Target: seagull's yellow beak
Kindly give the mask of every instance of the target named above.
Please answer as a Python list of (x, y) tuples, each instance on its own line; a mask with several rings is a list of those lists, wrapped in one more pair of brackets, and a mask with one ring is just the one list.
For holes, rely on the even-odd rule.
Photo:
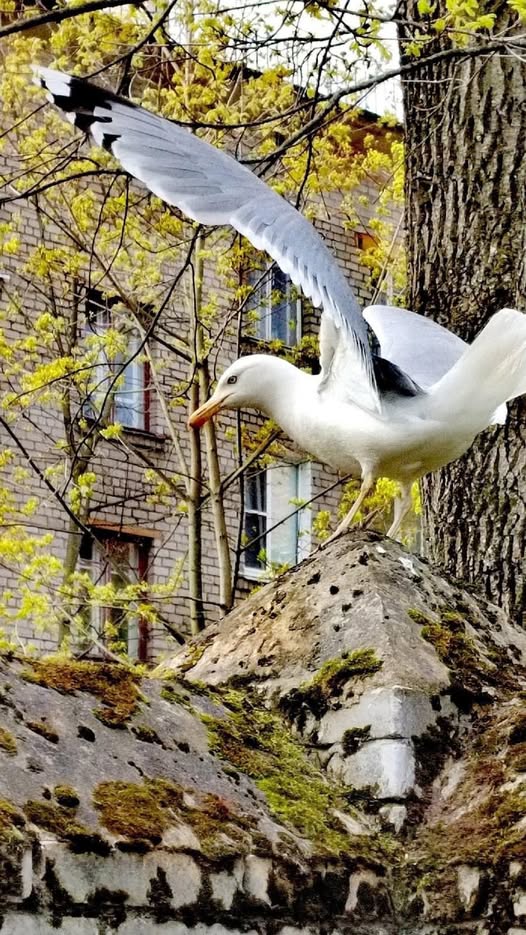
[(202, 426), (214, 415), (222, 408), (225, 402), (225, 397), (215, 399), (213, 395), (207, 402), (202, 405), (191, 414), (188, 420), (188, 427), (193, 428), (199, 428)]

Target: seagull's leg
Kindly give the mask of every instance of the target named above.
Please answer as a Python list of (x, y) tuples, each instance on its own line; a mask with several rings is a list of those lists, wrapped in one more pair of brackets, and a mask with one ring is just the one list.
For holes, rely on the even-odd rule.
[(395, 499), (394, 508), (394, 515), (393, 522), (387, 533), (387, 537), (396, 538), (403, 520), (411, 508), (411, 491), (412, 483), (401, 484), (401, 495)]
[(374, 487), (374, 478), (369, 474), (364, 476), (358, 497), (347, 514), (338, 526), (335, 531), (322, 545), (326, 545), (335, 539), (348, 528), (353, 521), (356, 515), (359, 511), (364, 501)]

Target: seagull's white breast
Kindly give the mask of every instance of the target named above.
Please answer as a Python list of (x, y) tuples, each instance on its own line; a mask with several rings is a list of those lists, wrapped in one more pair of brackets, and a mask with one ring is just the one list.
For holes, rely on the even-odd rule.
[(302, 392), (289, 401), (286, 412), (280, 415), (280, 424), (299, 446), (319, 460), (342, 472), (359, 474), (366, 469), (373, 471), (376, 476), (387, 476), (400, 481), (415, 478), (442, 465), (459, 456), (473, 440), (477, 430), (471, 425), (460, 425), (455, 433), (441, 421), (421, 417), (419, 409), (422, 404), (418, 399), (398, 400), (396, 407), (386, 406), (380, 415), (335, 397), (329, 392), (320, 392), (313, 379), (310, 387), (302, 386)]

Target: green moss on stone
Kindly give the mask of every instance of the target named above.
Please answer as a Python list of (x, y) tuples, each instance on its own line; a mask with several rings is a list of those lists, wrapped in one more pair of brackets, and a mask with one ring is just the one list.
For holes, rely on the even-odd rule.
[(417, 608), (409, 608), (407, 611), (408, 616), (415, 622), (420, 625), (423, 626), (431, 624), (433, 622), (431, 618)]
[(477, 866), (492, 880), (499, 881), (505, 879), (511, 861), (526, 862), (526, 839), (523, 826), (526, 815), (526, 787), (516, 779), (522, 764), (517, 762), (516, 753), (523, 743), (510, 744), (509, 740), (523, 716), (520, 706), (508, 704), (479, 717), (475, 723), (477, 731), (470, 754), (465, 758), (462, 778), (443, 804), (439, 821), (431, 819), (418, 830), (410, 847), (407, 868), (413, 890), (423, 889), (442, 920), (450, 913), (452, 919), (459, 912), (457, 867), (461, 865)]
[(43, 737), (51, 743), (55, 744), (59, 742), (59, 735), (46, 721), (27, 721), (26, 726), (27, 728)]
[[(418, 610), (410, 609), (408, 615), (422, 625), (421, 634), (424, 639), (433, 645), (439, 657), (450, 670), (451, 676), (452, 697), (456, 694), (455, 700), (461, 708), (466, 704), (468, 708), (475, 701), (490, 701), (486, 689), (488, 685), (495, 686), (499, 691), (518, 692), (526, 674), (526, 668), (517, 661), (515, 647), (503, 647), (494, 641), (490, 630), (484, 629), (465, 601), (457, 600), (454, 607), (442, 606), (434, 620)], [(480, 631), (481, 647), (468, 635), (467, 626)]]
[(16, 738), (6, 729), (0, 727), (0, 748), (5, 751), (9, 755), (14, 756), (17, 752), (17, 745)]
[(14, 841), (21, 840), (21, 830), (26, 826), (25, 818), (21, 810), (8, 800), (0, 797), (0, 842), (8, 843)]
[(87, 692), (98, 698), (102, 703), (101, 707), (95, 709), (94, 714), (102, 723), (109, 727), (124, 727), (125, 722), (136, 712), (140, 698), (138, 686), (138, 676), (127, 667), (115, 664), (86, 662), (64, 659), (30, 660), (30, 668), (21, 673), (26, 680), (63, 693)]
[(146, 743), (153, 743), (163, 745), (155, 729), (145, 724), (137, 724), (132, 726), (132, 732), (136, 737), (139, 740)]
[(195, 667), (202, 657), (206, 649), (206, 642), (202, 642), (189, 646), (186, 650), (186, 657), (184, 662), (178, 667), (178, 672), (184, 674), (192, 668)]
[(200, 796), (192, 791), (190, 800), (195, 799), (195, 804), (190, 805), (184, 795), (185, 790), (178, 784), (166, 779), (148, 779), (141, 783), (117, 781), (100, 783), (95, 789), (93, 799), (102, 825), (114, 834), (136, 843), (149, 842), (153, 844), (160, 842), (164, 833), (170, 828), (182, 823), (189, 824), (199, 839), (201, 849), (206, 856), (214, 858), (253, 851), (257, 832), (249, 834), (248, 829), (255, 831), (253, 818), (240, 814), (231, 801), (210, 793)]
[(56, 800), (59, 805), (70, 808), (75, 808), (79, 805), (80, 801), (78, 793), (71, 785), (65, 784), (59, 784), (54, 787), (53, 793)]
[(179, 813), (182, 805), (183, 790), (178, 784), (165, 780), (147, 780), (140, 784), (122, 781), (108, 781), (98, 784), (93, 793), (93, 802), (98, 811), (101, 824), (114, 834), (133, 839), (144, 839), (158, 842)]
[(291, 719), (295, 720), (301, 730), (307, 712), (311, 711), (318, 719), (328, 710), (334, 698), (338, 698), (346, 686), (355, 679), (367, 677), (378, 671), (384, 665), (371, 648), (345, 652), (339, 656), (324, 663), (311, 680), (301, 684), (280, 699), (280, 708)]
[(183, 815), (199, 838), (203, 852), (212, 859), (256, 852), (267, 854), (272, 850), (268, 840), (258, 832), (256, 820), (250, 816), (241, 814), (232, 801), (212, 793), (206, 793), (196, 808), (186, 808)]
[(160, 691), (160, 697), (172, 704), (178, 704), (193, 713), (193, 706), (187, 692), (184, 691), (179, 683), (172, 684), (169, 680), (168, 682), (164, 684)]
[(342, 656), (326, 661), (310, 681), (300, 686), (300, 690), (306, 693), (310, 691), (321, 692), (326, 698), (339, 694), (346, 683), (353, 678), (371, 675), (380, 669), (383, 663), (377, 657), (373, 649), (359, 649), (351, 652), (345, 652)]
[(421, 632), (422, 637), (433, 645), (440, 659), (452, 672), (452, 683), (454, 687), (470, 692), (475, 695), (481, 692), (484, 682), (490, 674), (491, 668), (484, 660), (473, 639), (466, 635), (466, 626), (462, 617), (456, 613), (445, 609), (441, 613), (439, 621), (430, 622), (423, 626)]
[[(226, 716), (215, 717), (205, 714), (200, 715), (208, 729), (211, 749), (237, 769), (252, 778), (266, 797), (270, 809), (279, 820), (291, 826), (317, 846), (320, 852), (332, 855), (348, 852), (360, 852), (363, 842), (361, 838), (349, 839), (334, 811), (347, 811), (347, 804), (343, 790), (328, 781), (315, 767), (308, 758), (301, 743), (293, 737), (287, 723), (283, 717), (262, 707), (262, 702), (230, 689), (214, 689), (211, 695), (227, 709)], [(374, 852), (374, 847), (369, 840), (369, 849)]]
[(106, 856), (110, 850), (108, 843), (96, 832), (92, 831), (77, 821), (70, 811), (62, 808), (48, 801), (40, 801), (30, 800), (24, 805), (23, 810), (27, 818), (36, 826), (52, 833), (61, 840), (67, 841), (76, 853), (91, 852)]

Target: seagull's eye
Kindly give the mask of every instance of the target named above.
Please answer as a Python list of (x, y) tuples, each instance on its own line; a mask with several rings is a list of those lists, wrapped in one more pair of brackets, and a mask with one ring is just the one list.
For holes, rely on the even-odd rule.
[(227, 383), (230, 384), (235, 384), (237, 381), (237, 376), (233, 375), (229, 377)]

